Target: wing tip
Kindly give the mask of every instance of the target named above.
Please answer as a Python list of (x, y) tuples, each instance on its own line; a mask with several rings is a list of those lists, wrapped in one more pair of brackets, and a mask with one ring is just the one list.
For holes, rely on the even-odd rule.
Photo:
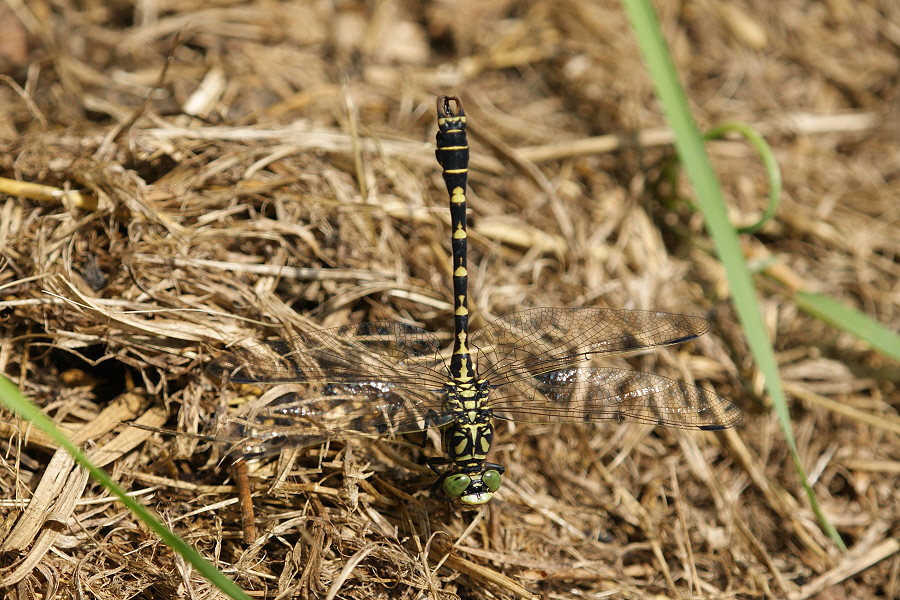
[(709, 431), (720, 431), (734, 427), (743, 421), (744, 413), (739, 407), (726, 398), (718, 397), (725, 404), (721, 408), (721, 417), (717, 423), (698, 426), (700, 430)]

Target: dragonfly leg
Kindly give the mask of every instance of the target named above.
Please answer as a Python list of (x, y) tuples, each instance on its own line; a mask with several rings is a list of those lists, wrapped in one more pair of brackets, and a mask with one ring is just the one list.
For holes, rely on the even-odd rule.
[(445, 467), (452, 462), (448, 457), (431, 457), (426, 460), (427, 466), (432, 469), (433, 472), (440, 477), (445, 477), (449, 469), (440, 468)]

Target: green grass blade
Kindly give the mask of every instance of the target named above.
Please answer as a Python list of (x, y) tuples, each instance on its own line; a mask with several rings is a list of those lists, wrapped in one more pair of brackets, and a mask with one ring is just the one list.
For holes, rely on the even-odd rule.
[(153, 516), (149, 510), (131, 497), (111, 479), (104, 470), (92, 464), (88, 458), (56, 427), (54, 423), (29, 401), (7, 377), (0, 375), (0, 403), (22, 418), (32, 423), (49, 435), (75, 459), (97, 481), (113, 494), (134, 514), (149, 527), (156, 532), (165, 543), (189, 562), (202, 575), (224, 593), (234, 600), (251, 600), (237, 585), (218, 570), (195, 550)]
[(727, 275), (737, 313), (756, 363), (764, 375), (772, 402), (801, 483), (804, 487), (812, 509), (816, 514), (822, 528), (840, 548), (847, 549), (836, 529), (826, 518), (810, 485), (800, 460), (774, 352), (762, 319), (750, 270), (743, 259), (737, 233), (728, 220), (722, 192), (711, 163), (704, 149), (704, 141), (691, 115), (686, 96), (679, 80), (652, 6), (648, 0), (623, 0), (659, 97), (675, 136), (676, 150), (696, 191), (698, 205), (703, 213), (710, 234)]
[(900, 360), (900, 336), (866, 315), (828, 296), (809, 292), (797, 291), (794, 297), (796, 304), (805, 312), (818, 318), (835, 327), (849, 332), (870, 345), (874, 349), (895, 360)]
[(739, 228), (738, 233), (754, 233), (760, 229), (770, 220), (774, 217), (778, 207), (782, 189), (782, 177), (780, 168), (770, 147), (764, 138), (747, 124), (739, 122), (733, 122), (716, 125), (704, 135), (704, 139), (709, 140), (719, 139), (729, 132), (738, 133), (748, 141), (758, 153), (762, 161), (769, 183), (768, 205), (763, 214), (757, 222), (749, 226)]

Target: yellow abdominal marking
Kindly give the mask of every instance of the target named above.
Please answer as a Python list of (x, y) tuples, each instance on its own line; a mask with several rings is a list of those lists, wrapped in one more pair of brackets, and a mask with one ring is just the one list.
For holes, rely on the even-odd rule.
[[(438, 117), (438, 124), (444, 124), (449, 122), (454, 123), (466, 123), (466, 117), (464, 116), (457, 115), (455, 116)], [(448, 129), (447, 133), (459, 132), (459, 129)]]
[[(466, 200), (465, 194), (465, 190), (460, 187), (456, 187), (452, 192), (450, 203), (464, 203)], [(446, 173), (463, 173), (467, 172), (467, 169), (458, 169), (454, 170), (447, 170)]]

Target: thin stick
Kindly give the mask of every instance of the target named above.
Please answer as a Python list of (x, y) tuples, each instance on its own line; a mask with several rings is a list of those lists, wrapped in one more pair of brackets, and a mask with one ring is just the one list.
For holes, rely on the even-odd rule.
[(252, 502), (252, 491), (250, 485), (247, 464), (245, 460), (236, 460), (233, 465), (233, 473), (240, 503), (241, 517), (241, 521), (243, 532), (243, 541), (247, 544), (253, 543), (257, 538), (257, 531), (255, 523), (255, 514)]

